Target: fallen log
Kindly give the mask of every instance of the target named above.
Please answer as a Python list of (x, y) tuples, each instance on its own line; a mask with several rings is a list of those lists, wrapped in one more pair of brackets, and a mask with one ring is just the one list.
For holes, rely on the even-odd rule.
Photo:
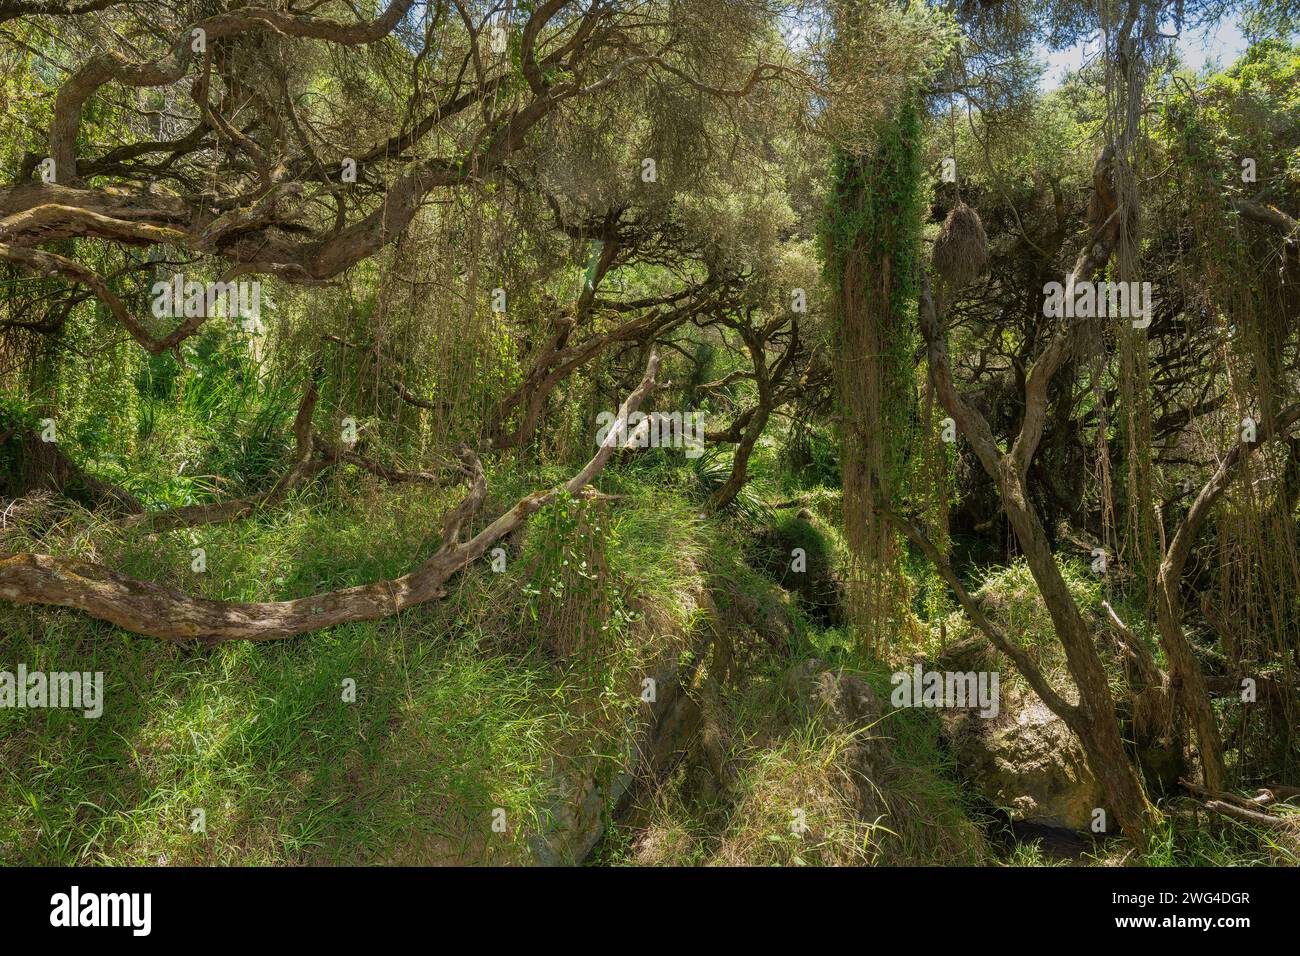
[(486, 480), (479, 457), (466, 447), (459, 450), (462, 465), (470, 480), (470, 492), (444, 519), (442, 544), (437, 551), (411, 572), (400, 577), (293, 600), (243, 603), (197, 598), (179, 590), (130, 577), (93, 562), (31, 553), (0, 555), (0, 598), (16, 604), (41, 604), (74, 608), (135, 633), (173, 641), (200, 640), (216, 643), (234, 640), (263, 641), (281, 639), (339, 624), (379, 619), (444, 596), (443, 585), (462, 569), (485, 554), (490, 547), (564, 492), (577, 495), (601, 472), (617, 447), (636, 447), (637, 435), (627, 433), (628, 418), (654, 389), (659, 363), (658, 351), (652, 349), (643, 379), (618, 409), (621, 424), (582, 469), (563, 485), (528, 495), (467, 541), (460, 541), (460, 531), (479, 509), (486, 495)]

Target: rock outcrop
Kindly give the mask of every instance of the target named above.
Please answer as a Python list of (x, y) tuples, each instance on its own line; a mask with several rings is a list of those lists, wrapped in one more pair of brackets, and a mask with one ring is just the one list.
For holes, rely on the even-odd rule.
[(1014, 822), (1089, 832), (1095, 809), (1103, 806), (1101, 786), (1088, 768), (1082, 747), (1072, 731), (1031, 692), (1003, 683), (998, 716), (984, 719), (975, 709), (943, 711), (945, 734), (959, 770), (990, 802), (1007, 811)]

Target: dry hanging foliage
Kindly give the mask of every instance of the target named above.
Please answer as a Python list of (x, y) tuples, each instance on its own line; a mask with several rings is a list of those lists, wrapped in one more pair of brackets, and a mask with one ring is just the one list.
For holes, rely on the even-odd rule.
[(972, 282), (985, 268), (989, 259), (988, 239), (979, 215), (971, 206), (959, 201), (946, 218), (934, 243), (932, 257), (933, 265), (948, 286), (950, 291), (957, 291)]
[(606, 441), (579, 472), (560, 486), (527, 495), (473, 536), (463, 541), (461, 533), (477, 513), (487, 496), (486, 476), (478, 456), (465, 445), (458, 451), (471, 491), (444, 518), (441, 546), (419, 566), (401, 577), (330, 591), (299, 599), (253, 603), (210, 600), (125, 575), (89, 561), (29, 553), (0, 554), (0, 598), (19, 605), (36, 604), (72, 607), (131, 632), (176, 641), (200, 639), (212, 644), (233, 640), (272, 641), (344, 623), (381, 619), (446, 595), (444, 584), (563, 493), (579, 496), (602, 470), (617, 449), (641, 447), (646, 421), (629, 434), (627, 422), (655, 387), (661, 356), (652, 348), (642, 380), (619, 407), (617, 419), (622, 430)]

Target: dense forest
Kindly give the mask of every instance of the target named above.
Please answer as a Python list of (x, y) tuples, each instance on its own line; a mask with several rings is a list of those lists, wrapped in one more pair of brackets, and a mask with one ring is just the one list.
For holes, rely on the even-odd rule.
[[(1277, 0), (0, 0), (0, 863), (48, 865), (1285, 865), (1300, 861), (1300, 7)], [(1186, 41), (1229, 27), (1240, 46), (1192, 63)]]

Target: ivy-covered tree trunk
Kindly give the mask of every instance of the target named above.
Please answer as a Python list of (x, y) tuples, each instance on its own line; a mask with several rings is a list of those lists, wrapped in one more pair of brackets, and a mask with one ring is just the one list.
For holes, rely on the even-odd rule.
[(867, 149), (858, 154), (839, 153), (836, 161), (834, 190), (824, 222), (825, 261), (836, 340), (844, 522), (851, 558), (849, 586), (850, 618), (861, 640), (874, 649), (884, 645), (905, 598), (899, 567), (895, 532), (878, 514), (875, 505), (878, 493), (895, 503), (905, 487), (906, 448), (914, 420), (915, 394), (912, 371), (915, 337), (916, 268), (920, 222), (920, 115), (915, 98), (908, 97), (872, 129)]

